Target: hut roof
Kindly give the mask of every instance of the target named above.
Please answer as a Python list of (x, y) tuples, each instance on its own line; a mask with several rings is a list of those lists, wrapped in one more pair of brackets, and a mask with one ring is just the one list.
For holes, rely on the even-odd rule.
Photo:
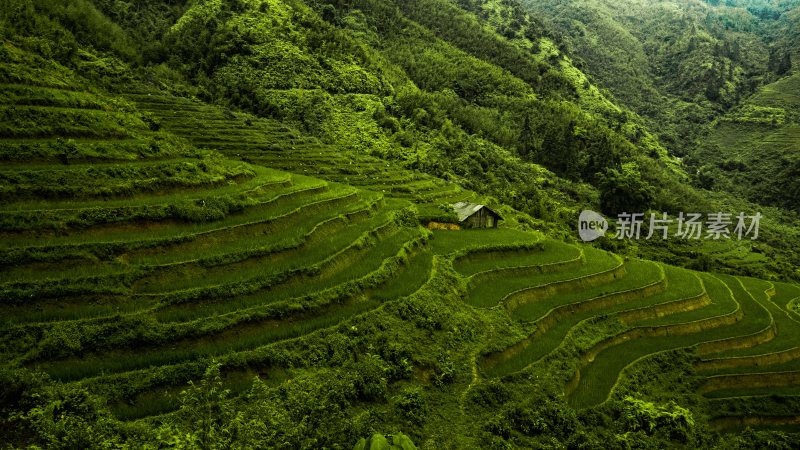
[(494, 215), (500, 220), (502, 220), (502, 217), (498, 213), (487, 207), (485, 205), (461, 201), (451, 205), (454, 209), (458, 216), (459, 222), (462, 222), (483, 208), (484, 208), (488, 211)]

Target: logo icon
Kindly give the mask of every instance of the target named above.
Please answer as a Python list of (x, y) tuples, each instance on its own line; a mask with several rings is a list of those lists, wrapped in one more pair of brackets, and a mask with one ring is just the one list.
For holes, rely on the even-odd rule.
[(590, 242), (604, 236), (608, 228), (608, 221), (600, 214), (590, 210), (584, 210), (580, 213), (578, 227), (580, 238), (585, 242)]

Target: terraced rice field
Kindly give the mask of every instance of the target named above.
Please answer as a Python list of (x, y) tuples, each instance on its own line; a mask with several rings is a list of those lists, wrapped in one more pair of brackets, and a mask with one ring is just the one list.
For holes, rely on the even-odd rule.
[[(279, 136), (288, 136), (297, 148), (296, 158), (312, 163), (309, 153), (321, 148), (314, 138), (291, 138), (296, 132), (260, 119), (255, 126), (232, 127), (233, 118), (218, 108), (167, 97), (168, 104), (146, 103), (155, 113), (160, 109), (185, 120), (170, 133), (132, 101), (86, 90), (66, 72), (44, 86), (8, 79), (0, 87), (0, 114), (8, 118), (1, 129), (0, 216), (3, 224), (0, 263), (3, 356), (16, 364), (42, 370), (58, 381), (89, 385), (93, 391), (107, 391), (109, 402), (126, 418), (144, 417), (176, 407), (174, 396), (212, 357), (222, 361), (252, 361), (247, 373), (282, 370), (276, 365), (258, 363), (258, 350), (335, 326), (420, 290), (432, 274), (433, 254), (428, 243), (431, 233), (414, 222), (409, 200), (417, 194), (413, 187), (371, 190), (279, 170), (298, 160), (271, 159), (257, 145), (274, 145)], [(254, 147), (248, 159), (273, 163), (268, 167), (224, 156), (232, 146)], [(327, 167), (342, 167), (343, 159), (335, 160), (328, 153), (318, 160)], [(434, 180), (422, 179), (419, 189), (435, 189)], [(219, 128), (198, 127), (195, 119), (207, 124), (217, 120)], [(226, 369), (232, 384), (241, 369)], [(370, 169), (386, 169), (384, 165), (370, 159)], [(419, 175), (400, 171), (402, 178)], [(168, 400), (154, 400), (163, 393)]]
[(375, 191), (421, 204), (434, 204), (459, 201), (474, 195), (462, 189), (458, 185), (446, 182), (422, 173), (401, 168), (397, 164), (367, 155), (327, 145), (312, 137), (306, 136), (276, 121), (241, 113), (235, 113), (216, 106), (206, 105), (199, 102), (145, 90), (126, 94), (126, 98), (136, 104), (138, 108), (151, 114), (164, 129), (186, 138), (198, 147), (217, 150), (229, 157), (260, 165), (306, 174)]
[(332, 147), (278, 122), (145, 88), (119, 96), (88, 91), (67, 72), (49, 72), (46, 78), (34, 69), (20, 67), (0, 72), (17, 75), (0, 80), (0, 143), (0, 293), (0, 352), (7, 363), (41, 370), (57, 381), (83, 386), (106, 397), (118, 417), (128, 420), (151, 418), (176, 409), (176, 395), (188, 381), (199, 378), (213, 359), (221, 364), (226, 386), (240, 393), (257, 374), (273, 385), (284, 384), (315, 362), (291, 357), (289, 350), (333, 330), (349, 330), (407, 299), (443, 288), (460, 295), (460, 309), (491, 324), (469, 352), (473, 375), (465, 390), (493, 377), (515, 379), (545, 375), (561, 384), (568, 403), (580, 410), (616, 398), (619, 384), (647, 358), (677, 349), (691, 348), (697, 358), (691, 378), (721, 428), (745, 424), (770, 427), (796, 426), (800, 419), (800, 319), (793, 306), (800, 298), (799, 286), (690, 271), (648, 261), (621, 257), (591, 246), (547, 239), (542, 233), (509, 228), (432, 232), (422, 227), (414, 212), (436, 209), (442, 203), (481, 197), (458, 186), (364, 154)]
[[(608, 256), (592, 248), (570, 249), (568, 244), (544, 241), (540, 246), (511, 253), (501, 252), (467, 260), (456, 260), (455, 267), (469, 281), (466, 301), (480, 308), (500, 309), (521, 326), (522, 337), (500, 349), (492, 344), (476, 360), (480, 378), (517, 376), (524, 373), (552, 375), (563, 379), (568, 402), (578, 409), (594, 406), (614, 397), (615, 388), (621, 377), (651, 356), (677, 349), (690, 348), (698, 355), (696, 377), (700, 392), (717, 402), (723, 397), (736, 401), (755, 395), (772, 396), (773, 401), (785, 402), (784, 396), (800, 395), (800, 353), (796, 338), (800, 319), (790, 305), (800, 294), (798, 286), (729, 276), (700, 273), (635, 259), (614, 264)], [(768, 416), (766, 407), (763, 425), (772, 427), (797, 422)], [(757, 414), (741, 419), (758, 427)], [(739, 423), (735, 417), (726, 416), (720, 423)], [(576, 355), (573, 363), (564, 363), (565, 355)]]

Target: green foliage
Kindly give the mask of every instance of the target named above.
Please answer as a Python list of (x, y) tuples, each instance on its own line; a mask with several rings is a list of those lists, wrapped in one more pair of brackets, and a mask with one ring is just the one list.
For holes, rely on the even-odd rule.
[(242, 211), (247, 203), (241, 199), (224, 196), (222, 197), (212, 197), (205, 199), (199, 199), (179, 205), (173, 205), (170, 215), (173, 217), (192, 222), (208, 222), (222, 219), (233, 213)]
[(620, 407), (621, 421), (626, 431), (631, 432), (643, 431), (649, 435), (656, 433), (662, 433), (672, 440), (685, 442), (693, 432), (695, 421), (690, 411), (673, 403), (665, 405), (656, 405), (650, 402), (626, 396), (622, 401)]
[[(230, 394), (230, 390), (224, 389), (221, 381), (219, 364), (212, 363), (206, 370), (200, 382), (196, 384), (190, 381), (188, 389), (181, 391), (180, 396), (180, 409), (177, 420), (182, 422), (194, 432), (185, 435), (171, 436), (171, 445), (180, 448), (221, 448), (230, 447), (233, 438), (229, 434), (229, 429), (236, 419), (235, 410), (231, 409), (231, 404), (225, 401)], [(162, 432), (161, 438), (165, 437)]]
[(413, 443), (410, 438), (402, 433), (391, 434), (391, 442), (382, 434), (377, 433), (372, 435), (369, 439), (361, 438), (352, 449), (355, 450), (416, 450), (417, 448)]
[(529, 399), (504, 405), (501, 412), (484, 425), (485, 429), (491, 433), (507, 440), (515, 435), (534, 437), (542, 435), (549, 436), (562, 441), (566, 440), (576, 432), (579, 424), (575, 411), (569, 408), (565, 408), (560, 401), (543, 393), (536, 393), (532, 395), (535, 399)]
[(754, 448), (765, 449), (786, 450), (794, 448), (800, 443), (796, 433), (786, 433), (781, 431), (761, 430), (754, 430), (751, 428), (747, 428), (740, 434), (730, 434), (725, 436), (719, 446), (735, 450), (741, 450)]
[(3, 4), (3, 20), (1, 28), (5, 34), (26, 36), (25, 43), (40, 51), (47, 57), (53, 57), (64, 63), (68, 64), (76, 61), (79, 54), (78, 45), (93, 47), (101, 51), (111, 51), (129, 60), (136, 60), (137, 56), (136, 48), (129, 36), (114, 22), (97, 10), (91, 0), (73, 0), (55, 3), (46, 1), (22, 1), (12, 0)]
[(57, 449), (83, 448), (92, 449), (107, 448), (121, 444), (120, 426), (105, 408), (101, 399), (82, 388), (49, 384), (41, 375), (22, 369), (4, 369), (0, 374), (4, 388), (1, 407), (3, 412), (4, 440), (6, 444), (25, 446), (31, 445)]
[[(10, 368), (0, 371), (0, 433), (9, 446), (67, 448), (344, 448), (361, 438), (356, 448), (416, 448), (407, 435), (375, 433), (403, 428), (424, 448), (564, 448), (793, 445), (795, 436), (756, 433), (720, 438), (707, 428), (709, 401), (692, 390), (694, 357), (686, 356), (630, 373), (615, 364), (636, 353), (651, 354), (661, 345), (636, 336), (626, 348), (609, 339), (627, 335), (626, 308), (653, 315), (651, 332), (686, 319), (716, 319), (738, 304), (744, 313), (734, 323), (669, 338), (671, 343), (694, 345), (703, 338), (746, 336), (765, 320), (741, 294), (720, 296), (726, 285), (683, 271), (669, 278), (665, 295), (626, 295), (659, 281), (659, 265), (623, 260), (588, 247), (559, 244), (510, 228), (432, 234), (418, 226), (420, 220), (455, 221), (449, 204), (462, 199), (500, 206), (507, 225), (564, 235), (581, 208), (601, 206), (607, 212), (706, 207), (713, 199), (689, 186), (680, 162), (668, 156), (662, 141), (681, 156), (702, 133), (696, 129), (768, 78), (763, 68), (788, 74), (786, 44), (777, 42), (770, 62), (751, 33), (767, 32), (752, 17), (781, 21), (779, 8), (747, 3), (749, 13), (692, 5), (678, 18), (666, 2), (639, 6), (647, 13), (636, 27), (612, 5), (592, 1), (584, 12), (558, 1), (540, 4), (564, 15), (555, 32), (512, 0), (337, 1), (227, 0), (174, 1), (74, 0), (59, 3), (9, 1), (1, 6), (0, 143), (3, 247), (0, 251), (3, 325), (0, 331), (0, 352)], [(763, 231), (765, 250), (742, 247), (742, 266), (725, 266), (726, 256), (696, 257), (704, 247), (665, 246), (662, 254), (703, 269), (797, 272), (791, 261), (773, 258), (775, 248), (791, 247), (797, 231), (773, 218)], [(776, 143), (794, 131), (793, 78), (788, 76), (717, 122), (720, 127), (766, 127)], [(681, 405), (663, 402), (659, 392), (643, 386), (641, 399), (625, 398), (577, 413), (572, 397), (593, 383), (604, 396), (612, 376), (621, 383), (677, 387)], [(692, 166), (704, 187), (727, 189), (729, 172), (746, 172), (754, 161), (741, 152)], [(775, 175), (762, 190), (792, 200), (797, 192), (780, 184), (796, 178), (797, 164), (786, 152), (768, 161)], [(482, 354), (517, 342), (536, 344), (516, 349), (492, 379), (479, 363)], [(548, 284), (532, 302), (494, 307), (507, 292)], [(710, 302), (671, 312), (668, 302), (708, 289)], [(378, 191), (373, 193), (254, 166), (276, 166)], [(584, 70), (593, 72), (642, 117), (615, 102)], [(590, 369), (573, 378), (589, 362), (612, 369), (602, 378)], [(527, 323), (558, 310), (554, 323)], [(607, 355), (627, 349), (632, 351), (604, 366)], [(599, 245), (625, 251), (625, 243), (605, 241)], [(608, 343), (608, 354), (590, 353)], [(122, 91), (129, 102), (106, 93)]]
[(425, 205), (428, 206), (421, 209), (417, 216), (420, 223), (425, 224), (432, 221), (444, 223), (458, 223), (458, 217), (454, 209), (451, 204), (441, 204), (439, 205)]
[(649, 208), (654, 198), (654, 189), (642, 177), (638, 167), (633, 163), (625, 163), (620, 169), (610, 168), (600, 176), (601, 195), (600, 200), (603, 211), (613, 214), (617, 213), (645, 211)]
[(392, 401), (401, 416), (415, 425), (423, 425), (427, 419), (430, 412), (430, 408), (427, 402), (427, 397), (423, 390), (417, 387), (412, 388), (408, 388), (403, 391), (397, 396)]

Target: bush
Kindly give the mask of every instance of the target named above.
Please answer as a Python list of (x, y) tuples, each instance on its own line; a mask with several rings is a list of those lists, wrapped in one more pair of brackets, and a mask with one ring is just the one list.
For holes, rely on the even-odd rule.
[(470, 400), (477, 405), (487, 408), (494, 408), (506, 404), (511, 398), (511, 392), (503, 383), (496, 379), (492, 379), (478, 385), (470, 392)]
[(620, 405), (620, 420), (625, 430), (631, 432), (643, 432), (649, 435), (659, 433), (664, 435), (669, 439), (681, 442), (687, 442), (692, 433), (695, 423), (692, 413), (688, 410), (679, 406), (671, 401), (666, 405), (657, 405), (653, 403), (627, 396), (622, 401)]
[(392, 400), (400, 415), (415, 425), (423, 425), (428, 412), (425, 394), (420, 387), (410, 387), (405, 389), (397, 396)]
[(375, 432), (369, 439), (361, 438), (352, 449), (355, 450), (416, 450), (417, 448), (413, 443), (410, 438), (402, 433), (396, 433), (390, 436), (391, 439), (387, 439), (384, 435)]
[(599, 182), (601, 207), (603, 211), (609, 214), (644, 212), (648, 210), (655, 197), (655, 189), (644, 180), (636, 163), (631, 162), (623, 164), (620, 168), (610, 168), (600, 175)]
[(0, 398), (0, 425), (3, 429), (5, 444), (36, 447), (41, 446), (54, 449), (72, 449), (77, 448), (90, 449), (111, 448), (119, 446), (121, 435), (118, 422), (113, 419), (101, 399), (91, 394), (85, 389), (80, 387), (57, 385), (45, 386), (47, 380), (41, 374), (21, 369), (0, 371), (0, 382), (4, 387), (3, 394)]

